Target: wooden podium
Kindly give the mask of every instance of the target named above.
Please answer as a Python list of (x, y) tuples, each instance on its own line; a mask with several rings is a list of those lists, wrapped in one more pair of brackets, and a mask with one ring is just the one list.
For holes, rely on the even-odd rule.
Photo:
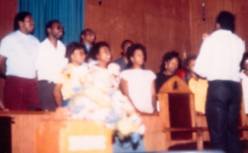
[(104, 125), (93, 122), (78, 120), (58, 120), (48, 119), (50, 120), (45, 120), (41, 123), (39, 128), (37, 132), (36, 143), (37, 141), (37, 153), (112, 153), (112, 131), (103, 126)]
[(185, 82), (178, 77), (174, 76), (165, 83), (161, 88), (158, 95), (159, 99), (160, 109), (160, 116), (162, 120), (163, 127), (166, 135), (165, 138), (168, 146), (168, 148), (175, 145), (185, 144), (189, 143), (196, 142), (198, 150), (202, 150), (204, 146), (203, 145), (203, 132), (208, 129), (205, 127), (198, 127), (196, 124), (196, 114), (194, 102), (194, 98), (193, 94), (190, 90)]
[(100, 124), (93, 122), (78, 120), (68, 120), (58, 119), (54, 113), (48, 112), (0, 112), (0, 118), (4, 118), (8, 117), (11, 118), (11, 149), (10, 149), (12, 153), (112, 153), (112, 131)]

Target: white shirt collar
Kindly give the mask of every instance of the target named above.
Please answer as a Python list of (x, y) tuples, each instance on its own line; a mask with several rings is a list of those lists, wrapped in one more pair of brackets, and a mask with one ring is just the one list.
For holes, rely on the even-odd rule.
[(17, 30), (16, 33), (20, 36), (24, 38), (26, 38), (30, 36), (30, 34), (26, 34), (22, 32), (19, 30)]
[(51, 47), (55, 49), (58, 49), (62, 47), (63, 45), (63, 43), (59, 40), (57, 40), (57, 47), (54, 46), (51, 41), (47, 38), (44, 40), (44, 44), (45, 43)]

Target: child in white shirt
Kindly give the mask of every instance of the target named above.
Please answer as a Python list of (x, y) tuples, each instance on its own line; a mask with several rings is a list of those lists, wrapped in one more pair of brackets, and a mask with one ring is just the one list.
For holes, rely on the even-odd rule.
[(86, 75), (88, 72), (88, 67), (86, 63), (85, 64), (86, 55), (86, 51), (85, 47), (78, 43), (74, 42), (70, 43), (67, 47), (66, 54), (67, 59), (68, 57), (69, 62), (65, 68), (63, 70), (61, 74), (61, 77), (57, 80), (54, 91), (54, 96), (58, 106), (65, 105), (72, 96), (79, 92), (80, 92), (80, 88), (81, 88)]
[(156, 105), (155, 100), (155, 87), (154, 83), (156, 76), (152, 71), (144, 69), (144, 65), (146, 61), (146, 49), (143, 45), (139, 44), (133, 44), (128, 50), (127, 54), (128, 60), (128, 69), (124, 70), (121, 74), (121, 82), (120, 86), (122, 91), (130, 100), (138, 112), (151, 114), (155, 112)]

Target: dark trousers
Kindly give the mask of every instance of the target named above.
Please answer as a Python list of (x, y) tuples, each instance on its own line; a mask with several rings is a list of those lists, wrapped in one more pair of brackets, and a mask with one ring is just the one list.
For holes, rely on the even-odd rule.
[(217, 80), (215, 81), (210, 81), (208, 91), (207, 97), (206, 112), (208, 125), (210, 132), (211, 143), (215, 149), (223, 150), (228, 153), (240, 153), (241, 149), (239, 140), (238, 129), (237, 130), (240, 109), (241, 95), (241, 88), (240, 83), (235, 82), (231, 81), (221, 81)]
[(41, 106), (40, 106), (42, 110), (46, 110), (53, 111), (55, 110), (57, 106), (54, 95), (53, 96), (54, 88), (55, 84), (44, 80), (38, 82), (38, 90), (40, 102)]
[(35, 110), (39, 108), (39, 100), (37, 90), (37, 81), (34, 79), (29, 79), (13, 76), (7, 76), (5, 81), (4, 94), (4, 103), (5, 107), (11, 110)]

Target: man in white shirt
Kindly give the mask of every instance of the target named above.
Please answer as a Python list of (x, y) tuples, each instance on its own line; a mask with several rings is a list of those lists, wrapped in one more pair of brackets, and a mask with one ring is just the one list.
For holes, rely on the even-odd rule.
[(238, 36), (233, 33), (235, 28), (235, 18), (233, 14), (226, 11), (221, 11), (216, 20), (216, 24), (217, 30), (210, 35), (204, 39), (204, 41), (201, 46), (200, 52), (196, 62), (195, 69), (194, 67), (195, 72), (204, 77), (206, 77), (209, 82), (209, 85), (207, 97), (206, 112), (207, 117), (208, 125), (210, 132), (211, 141), (214, 148), (223, 150), (229, 153), (237, 153), (241, 152), (239, 141), (238, 131), (237, 130), (241, 98), (241, 90), (239, 74), (239, 65), (243, 54), (245, 50), (245, 44)]
[(35, 64), (38, 52), (39, 41), (35, 37), (31, 35), (34, 29), (34, 22), (31, 13), (27, 12), (21, 12), (16, 15), (15, 20), (15, 31), (9, 34), (2, 39), (0, 49), (0, 64), (2, 73), (5, 73), (6, 77), (4, 91), (4, 104), (8, 109), (13, 110), (27, 110), (36, 109), (38, 105), (37, 85), (35, 69)]
[(62, 37), (63, 33), (63, 28), (61, 24), (58, 20), (50, 20), (46, 25), (46, 30), (47, 38), (42, 42), (41, 43), (39, 47), (39, 52), (37, 62), (36, 64), (39, 83), (38, 81), (38, 91), (41, 105), (41, 109), (53, 111), (57, 106), (55, 99), (53, 95), (54, 89), (54, 84), (58, 78), (60, 73), (62, 69), (66, 64), (65, 51), (65, 47), (63, 43), (59, 40)]

